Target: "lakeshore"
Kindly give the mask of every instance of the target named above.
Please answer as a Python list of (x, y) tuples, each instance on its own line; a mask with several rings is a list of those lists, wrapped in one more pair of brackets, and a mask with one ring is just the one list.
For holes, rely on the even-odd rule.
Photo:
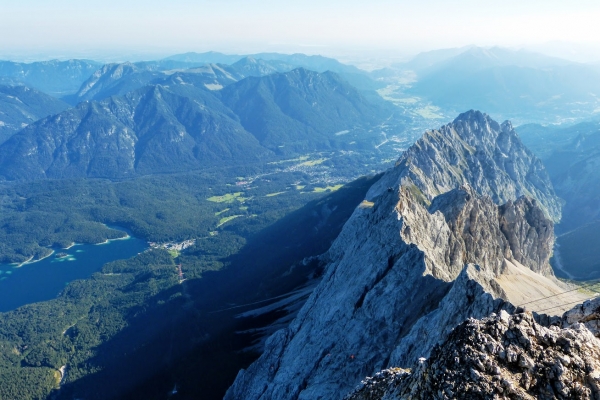
[(133, 237), (129, 235), (129, 234), (125, 232), (125, 236), (119, 238), (107, 239), (105, 241), (98, 243), (93, 244), (96, 245), (102, 245), (109, 244), (110, 242), (123, 240), (127, 240)]
[[(14, 263), (8, 264), (18, 268), (27, 265), (39, 262), (55, 254), (57, 250), (49, 248), (49, 253), (35, 260), (33, 255), (24, 261), (18, 263)], [(120, 228), (119, 229), (111, 228), (112, 229), (117, 230), (124, 233), (126, 235), (118, 238), (108, 239), (99, 243), (92, 243), (88, 245), (103, 245), (108, 244), (113, 241), (126, 240), (132, 238), (129, 233)], [(71, 244), (65, 247), (59, 248), (61, 250), (69, 250), (75, 246), (84, 245), (88, 244), (81, 243), (71, 242)]]
[(33, 260), (33, 257), (20, 264), (0, 264), (0, 274), (2, 278), (0, 282), (0, 312), (8, 311), (30, 303), (47, 300), (57, 297), (67, 284), (73, 280), (89, 278), (92, 274), (101, 271), (103, 265), (112, 261), (129, 258), (149, 248), (148, 243), (141, 239), (128, 235), (125, 237), (111, 240), (102, 246), (94, 244), (72, 244), (67, 256), (61, 258), (51, 257), (56, 251), (68, 253), (63, 249), (50, 250), (48, 254), (37, 260)]
[(25, 265), (31, 264), (42, 261), (43, 260), (53, 255), (56, 252), (53, 250), (49, 250), (51, 251), (47, 254), (38, 259), (34, 259), (34, 256), (31, 256), (26, 260), (20, 263), (13, 263), (9, 265), (12, 265), (16, 267), (14, 268), (19, 268)]

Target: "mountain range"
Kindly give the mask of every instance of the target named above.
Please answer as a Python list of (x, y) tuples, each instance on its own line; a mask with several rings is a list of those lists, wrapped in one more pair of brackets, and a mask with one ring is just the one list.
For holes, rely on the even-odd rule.
[(486, 48), (474, 46), (468, 46), (463, 48), (445, 49), (418, 54), (410, 61), (372, 72), (374, 78), (392, 85), (400, 85), (400, 92), (405, 98), (416, 99), (451, 113), (470, 108), (484, 109), (493, 115), (518, 121), (561, 123), (574, 118), (589, 118), (599, 106), (597, 98), (600, 93), (600, 68), (594, 65), (577, 63), (524, 50), (516, 50), (498, 47)]
[(383, 102), (375, 104), (363, 98), (359, 92), (333, 73), (317, 73), (300, 68), (284, 74), (275, 74), (260, 78), (246, 78), (216, 93), (207, 89), (203, 79), (199, 88), (176, 75), (169, 85), (153, 84), (121, 96), (114, 96), (101, 101), (83, 102), (76, 107), (32, 124), (13, 136), (0, 147), (0, 175), (9, 180), (28, 180), (46, 178), (88, 177), (121, 178), (142, 174), (184, 171), (229, 163), (254, 163), (275, 154), (294, 154), (305, 151), (352, 147), (344, 137), (334, 133), (384, 121), (394, 110)]
[(294, 69), (294, 66), (275, 62), (270, 63), (266, 61), (245, 57), (231, 65), (221, 64), (204, 64), (192, 67), (173, 69), (157, 68), (155, 64), (145, 63), (134, 63), (108, 64), (99, 69), (86, 81), (82, 85), (78, 92), (63, 99), (74, 105), (84, 100), (101, 100), (116, 95), (122, 95), (148, 84), (175, 84), (190, 83), (196, 86), (204, 86), (210, 90), (219, 90), (223, 87), (249, 76), (263, 76), (279, 72), (288, 72)]
[(4, 142), (13, 134), (28, 125), (42, 118), (58, 113), (67, 109), (70, 106), (62, 101), (37, 90), (23, 85), (0, 85), (0, 143)]
[(16, 81), (56, 97), (60, 97), (77, 91), (83, 82), (95, 71), (102, 65), (98, 62), (86, 60), (78, 60), (77, 59), (64, 61), (54, 60), (29, 63), (20, 63), (9, 61), (0, 61), (0, 77), (10, 78)]
[[(499, 124), (484, 114), (472, 110), (439, 129), (426, 132), (368, 192), (365, 199), (356, 209), (329, 250), (320, 257), (325, 264), (323, 278), (289, 327), (276, 332), (267, 340), (263, 355), (246, 370), (241, 371), (225, 399), (287, 399), (342, 398), (365, 377), (387, 367), (411, 367), (421, 357), (428, 357), (434, 346), (448, 337), (452, 329), (469, 317), (481, 318), (504, 309), (514, 311), (516, 305), (527, 303), (534, 309), (555, 307), (554, 311), (567, 310), (565, 303), (584, 299), (574, 291), (571, 298), (555, 299), (568, 288), (555, 278), (548, 262), (554, 238), (552, 219), (560, 214), (559, 201), (539, 160), (525, 149), (509, 122)], [(477, 162), (495, 155), (505, 162)], [(538, 305), (532, 301), (549, 296), (554, 299)], [(494, 187), (511, 187), (509, 191), (500, 193)]]
[[(91, 77), (84, 82), (76, 93), (64, 97), (64, 100), (74, 105), (81, 101), (88, 100), (99, 100), (115, 95), (122, 95), (150, 83), (163, 84), (174, 79), (172, 75), (185, 76), (193, 80), (198, 84), (201, 80), (210, 90), (216, 90), (247, 77), (261, 77), (280, 72), (288, 72), (297, 68), (303, 68), (318, 72), (332, 71), (337, 73), (359, 89), (370, 90), (381, 86), (368, 77), (367, 73), (354, 67), (343, 65), (335, 60), (323, 57), (296, 55), (288, 56), (275, 53), (271, 54), (260, 54), (253, 56), (238, 56), (216, 57), (199, 55), (195, 58), (191, 55), (183, 57), (181, 61), (175, 61), (163, 60), (155, 62), (145, 62), (113, 64), (107, 64), (93, 73)], [(230, 63), (201, 62), (200, 61), (224, 60)], [(197, 60), (196, 62), (183, 60)]]
[(492, 112), (522, 116), (526, 113), (530, 113), (569, 107), (581, 108), (588, 104), (587, 108), (595, 108), (597, 94), (600, 94), (600, 71), (592, 66), (567, 62), (557, 59), (520, 52), (513, 52), (495, 48), (491, 49), (473, 48), (452, 58), (418, 72), (418, 81), (411, 87), (410, 92), (422, 96), (445, 108), (460, 109), (472, 107), (480, 107)]
[[(216, 53), (187, 53), (152, 61), (102, 64), (80, 60), (24, 64), (0, 61), (0, 180), (5, 187), (5, 232), (16, 242), (3, 245), (26, 260), (32, 230), (66, 230), (55, 245), (66, 246), (81, 231), (103, 223), (124, 226), (139, 236), (152, 234), (169, 241), (196, 237), (190, 248), (168, 252), (154, 249), (130, 260), (113, 263), (81, 286), (88, 288), (83, 309), (69, 296), (26, 310), (57, 309), (55, 320), (47, 322), (45, 314), (29, 320), (19, 309), (5, 316), (19, 320), (19, 324), (3, 324), (5, 376), (15, 373), (15, 387), (31, 386), (32, 376), (49, 378), (37, 391), (43, 394), (62, 384), (56, 398), (89, 397), (123, 393), (123, 398), (147, 398), (152, 393), (196, 394), (214, 383), (207, 396), (221, 396), (237, 370), (243, 366), (224, 399), (325, 399), (454, 398), (457, 393), (543, 399), (550, 392), (582, 399), (600, 387), (597, 300), (566, 311), (591, 295), (585, 289), (556, 278), (550, 261), (560, 277), (588, 279), (598, 276), (600, 213), (600, 126), (596, 119), (569, 126), (499, 123), (483, 112), (470, 110), (437, 129), (429, 129), (410, 147), (391, 135), (390, 124), (402, 135), (460, 108), (484, 107), (497, 115), (511, 114), (528, 120), (576, 118), (596, 112), (599, 69), (521, 50), (469, 47), (424, 53), (408, 62), (370, 73), (325, 57), (264, 53), (247, 56)], [(374, 173), (340, 189), (332, 167), (355, 171), (350, 162)], [(96, 390), (135, 364), (140, 369), (105, 392)], [(383, 161), (378, 147), (387, 142), (400, 158)], [(384, 87), (400, 100), (393, 106), (371, 90)], [(86, 356), (72, 350), (73, 342), (99, 353)], [(76, 313), (62, 315), (56, 304), (75, 305)], [(36, 334), (23, 340), (21, 325)], [(48, 239), (34, 243), (47, 254)], [(214, 369), (195, 382), (201, 368)], [(391, 167), (379, 175), (371, 165)], [(56, 217), (51, 229), (39, 221)], [(114, 278), (114, 289), (99, 285)], [(95, 308), (100, 293), (105, 308)]]
[(366, 73), (352, 65), (344, 64), (332, 58), (316, 55), (307, 55), (299, 53), (292, 54), (272, 53), (261, 53), (242, 55), (228, 55), (216, 52), (197, 53), (192, 52), (170, 56), (164, 60), (182, 61), (188, 63), (192, 62), (206, 64), (214, 63), (225, 64), (233, 64), (246, 57), (269, 62), (274, 61), (319, 72), (331, 71), (342, 75), (346, 73), (352, 74), (357, 73)]

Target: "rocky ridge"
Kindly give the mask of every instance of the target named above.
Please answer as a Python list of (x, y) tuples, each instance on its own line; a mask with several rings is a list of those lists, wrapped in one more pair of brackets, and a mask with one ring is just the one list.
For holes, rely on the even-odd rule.
[[(563, 290), (554, 279), (547, 261), (553, 241), (553, 224), (544, 214), (559, 216), (558, 203), (541, 163), (525, 149), (507, 123), (502, 128), (483, 113), (471, 112), (462, 115), (452, 124), (427, 134), (401, 157), (395, 168), (387, 172), (369, 191), (364, 202), (357, 208), (328, 252), (320, 258), (327, 264), (322, 280), (288, 328), (278, 331), (267, 340), (263, 355), (245, 371), (241, 371), (224, 399), (292, 399), (341, 398), (366, 375), (390, 366), (408, 367), (421, 357), (427, 357), (434, 346), (448, 336), (452, 329), (469, 317), (482, 318), (504, 309), (513, 310), (514, 306), (506, 301), (517, 289), (497, 279), (518, 264), (534, 276), (553, 282), (552, 294)], [(547, 296), (528, 287), (522, 298)], [(513, 195), (535, 192), (537, 200)]]
[(562, 326), (567, 327), (577, 323), (583, 323), (596, 337), (600, 337), (600, 298), (597, 297), (593, 299), (586, 301), (581, 304), (579, 304), (563, 314), (562, 319)]
[(551, 219), (556, 222), (560, 220), (561, 210), (560, 203), (554, 192), (550, 179), (541, 161), (524, 146), (509, 121), (499, 124), (487, 115), (477, 111), (469, 111), (458, 116), (453, 122), (435, 130), (428, 131), (409, 149), (399, 159), (394, 170), (386, 176), (385, 182), (388, 186), (399, 185), (403, 179), (409, 178), (423, 193), (428, 200), (466, 183), (473, 187), (476, 192), (491, 197), (495, 203), (500, 204), (516, 199), (524, 195), (537, 199)]
[(576, 322), (562, 329), (557, 326), (546, 327), (537, 323), (531, 313), (510, 315), (502, 309), (498, 315), (494, 314), (482, 320), (470, 319), (455, 328), (445, 342), (435, 347), (429, 360), (421, 359), (412, 371), (399, 368), (393, 368), (382, 371), (367, 379), (345, 399), (349, 400), (437, 399), (595, 399), (600, 397), (600, 341), (581, 322)]

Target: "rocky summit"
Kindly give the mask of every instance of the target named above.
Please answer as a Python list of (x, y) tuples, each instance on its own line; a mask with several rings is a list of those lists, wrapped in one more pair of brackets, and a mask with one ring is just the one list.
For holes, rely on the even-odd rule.
[(389, 367), (409, 368), (422, 357), (427, 358), (435, 346), (448, 338), (454, 328), (469, 318), (481, 318), (526, 304), (531, 309), (550, 308), (557, 314), (566, 310), (565, 304), (585, 299), (575, 290), (564, 296), (555, 296), (570, 289), (554, 278), (548, 260), (554, 239), (552, 219), (560, 218), (560, 207), (543, 166), (522, 144), (509, 123), (499, 124), (484, 114), (472, 110), (438, 130), (426, 132), (369, 191), (329, 250), (320, 259), (326, 264), (322, 280), (289, 327), (273, 334), (266, 342), (264, 354), (246, 370), (241, 370), (225, 399), (341, 399), (365, 377)]
[(453, 122), (435, 130), (427, 131), (397, 162), (397, 167), (387, 176), (388, 182), (398, 184), (400, 180), (408, 178), (430, 199), (468, 182), (478, 193), (491, 197), (494, 202), (500, 204), (524, 195), (537, 199), (550, 217), (556, 222), (560, 220), (561, 211), (559, 202), (554, 193), (550, 179), (541, 161), (529, 150), (522, 143), (509, 121), (499, 124), (487, 115), (477, 111), (469, 111), (458, 116)]
[(393, 368), (382, 371), (362, 382), (361, 386), (348, 396), (346, 400), (424, 399), (600, 399), (600, 341), (581, 323), (577, 322), (562, 329), (556, 326), (545, 327), (537, 323), (531, 313), (510, 315), (503, 310), (499, 314), (480, 320), (470, 319), (458, 326), (443, 344), (436, 346), (428, 360), (422, 359), (412, 371), (398, 368)]

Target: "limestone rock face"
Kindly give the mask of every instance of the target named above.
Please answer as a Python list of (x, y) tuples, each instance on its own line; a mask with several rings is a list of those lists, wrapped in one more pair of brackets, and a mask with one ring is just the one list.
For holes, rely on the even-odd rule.
[[(526, 151), (508, 124), (500, 126), (483, 114), (471, 111), (439, 131), (429, 132), (402, 156), (396, 167), (386, 173), (367, 193), (366, 201), (357, 208), (327, 253), (320, 258), (327, 263), (322, 280), (291, 324), (268, 339), (262, 356), (246, 370), (241, 371), (224, 399), (340, 399), (365, 377), (389, 366), (410, 367), (421, 357), (428, 357), (433, 346), (447, 338), (453, 328), (468, 318), (481, 318), (503, 309), (514, 310), (513, 306), (505, 301), (508, 297), (497, 281), (507, 262), (519, 262), (530, 269), (544, 272), (548, 260), (547, 241), (552, 241), (552, 223), (544, 214), (558, 215), (558, 204), (540, 163)], [(515, 196), (525, 194), (539, 194), (538, 202)], [(496, 202), (514, 201), (499, 208)]]
[(500, 220), (500, 229), (506, 237), (510, 245), (514, 259), (527, 266), (534, 271), (546, 275), (552, 274), (552, 270), (548, 263), (554, 241), (554, 233), (553, 224), (547, 220), (533, 198), (521, 197), (515, 202), (509, 201), (499, 208)]
[(600, 296), (593, 299), (580, 304), (564, 314), (563, 313), (562, 322), (563, 327), (567, 327), (577, 323), (583, 323), (596, 337), (600, 337)]
[(440, 399), (595, 399), (600, 397), (600, 342), (582, 323), (576, 323), (567, 328), (561, 329), (555, 326), (545, 327), (538, 324), (530, 313), (511, 315), (502, 310), (499, 314), (480, 320), (470, 319), (455, 328), (445, 342), (435, 347), (429, 360), (422, 359), (412, 372), (398, 368), (384, 370), (365, 380), (360, 387), (347, 396), (346, 400)]
[(516, 199), (524, 195), (537, 199), (547, 214), (555, 222), (560, 221), (560, 203), (554, 192), (548, 175), (541, 161), (524, 146), (509, 121), (499, 124), (487, 115), (477, 111), (469, 111), (458, 116), (453, 122), (435, 130), (428, 131), (396, 162), (397, 168), (388, 177), (388, 186), (396, 185), (404, 178), (409, 178), (423, 193), (429, 200), (463, 184), (468, 184), (478, 193), (491, 197), (495, 203), (500, 204)]

